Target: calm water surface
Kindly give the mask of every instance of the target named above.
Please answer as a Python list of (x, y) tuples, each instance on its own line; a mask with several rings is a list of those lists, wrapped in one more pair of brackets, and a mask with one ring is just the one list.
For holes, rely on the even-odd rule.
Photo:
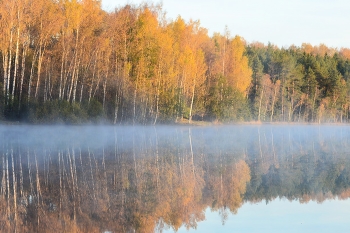
[(150, 127), (74, 126), (0, 126), (0, 232), (185, 232), (189, 231), (208, 232), (350, 232), (350, 198), (350, 126), (342, 126), (275, 125), (267, 126), (238, 126), (201, 127), (165, 126)]

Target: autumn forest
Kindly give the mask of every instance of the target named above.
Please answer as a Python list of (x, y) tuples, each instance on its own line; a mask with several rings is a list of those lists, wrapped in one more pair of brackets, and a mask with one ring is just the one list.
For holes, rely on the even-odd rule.
[(47, 123), (54, 122), (69, 123), (94, 122), (152, 124), (196, 120), (226, 122), (259, 121), (264, 122), (348, 122), (350, 109), (350, 48), (329, 48), (325, 45), (313, 46), (307, 43), (287, 48), (280, 48), (272, 44), (248, 43), (240, 36), (232, 36), (229, 30), (209, 36), (207, 30), (201, 26), (199, 21), (186, 21), (180, 17), (169, 20), (160, 5), (147, 4), (122, 6), (111, 12), (103, 11), (100, 0), (0, 0), (0, 119), (33, 123)]

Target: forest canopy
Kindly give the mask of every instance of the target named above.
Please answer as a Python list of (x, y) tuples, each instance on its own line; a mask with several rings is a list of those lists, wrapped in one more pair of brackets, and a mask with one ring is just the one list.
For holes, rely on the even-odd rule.
[(0, 0), (0, 119), (39, 123), (59, 122), (70, 123), (106, 121), (112, 123), (129, 123), (150, 124), (197, 120), (227, 122), (255, 121), (270, 122), (276, 121), (289, 122), (347, 122), (349, 118), (349, 104), (350, 48), (329, 48), (325, 45), (313, 46), (307, 43), (287, 48), (280, 48), (272, 44), (248, 43), (240, 36), (231, 36), (229, 30), (209, 36), (207, 30), (200, 25), (200, 21), (186, 21), (180, 16), (169, 21), (161, 6), (152, 4), (126, 5), (109, 12), (102, 10), (100, 1), (92, 0)]

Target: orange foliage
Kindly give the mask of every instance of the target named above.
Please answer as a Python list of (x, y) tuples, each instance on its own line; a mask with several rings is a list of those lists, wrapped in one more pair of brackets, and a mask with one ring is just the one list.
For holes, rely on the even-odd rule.
[(350, 49), (346, 48), (341, 48), (340, 51), (340, 55), (345, 58), (348, 59), (350, 59)]
[(244, 55), (245, 49), (245, 44), (243, 40), (237, 35), (230, 43), (229, 60), (227, 76), (229, 85), (234, 87), (242, 93), (246, 93), (247, 90), (251, 82), (252, 71), (248, 63), (248, 58)]

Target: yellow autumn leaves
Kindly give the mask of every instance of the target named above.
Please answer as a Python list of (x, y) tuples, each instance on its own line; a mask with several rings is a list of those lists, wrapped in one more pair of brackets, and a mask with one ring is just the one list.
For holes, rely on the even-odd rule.
[[(156, 122), (158, 118), (171, 120), (187, 118), (191, 121), (193, 115), (205, 115), (207, 111), (208, 93), (219, 76), (225, 77), (228, 86), (245, 96), (250, 84), (252, 72), (248, 66), (248, 60), (245, 54), (245, 42), (239, 36), (232, 38), (218, 34), (210, 38), (206, 29), (200, 26), (200, 22), (191, 20), (187, 22), (180, 17), (168, 21), (160, 5), (144, 4), (138, 6), (127, 5), (109, 13), (101, 9), (100, 1), (88, 0), (64, 0), (60, 1), (40, 0), (33, 3), (28, 0), (0, 1), (0, 16), (0, 52), (2, 56), (0, 60), (3, 76), (2, 85), (5, 102), (3, 104), (7, 105), (18, 95), (18, 108), (31, 102), (65, 101), (82, 104), (86, 101), (88, 106), (93, 98), (103, 105), (103, 112), (109, 114), (108, 118), (117, 120), (122, 118), (135, 121)], [(216, 44), (218, 38), (221, 42)]]

